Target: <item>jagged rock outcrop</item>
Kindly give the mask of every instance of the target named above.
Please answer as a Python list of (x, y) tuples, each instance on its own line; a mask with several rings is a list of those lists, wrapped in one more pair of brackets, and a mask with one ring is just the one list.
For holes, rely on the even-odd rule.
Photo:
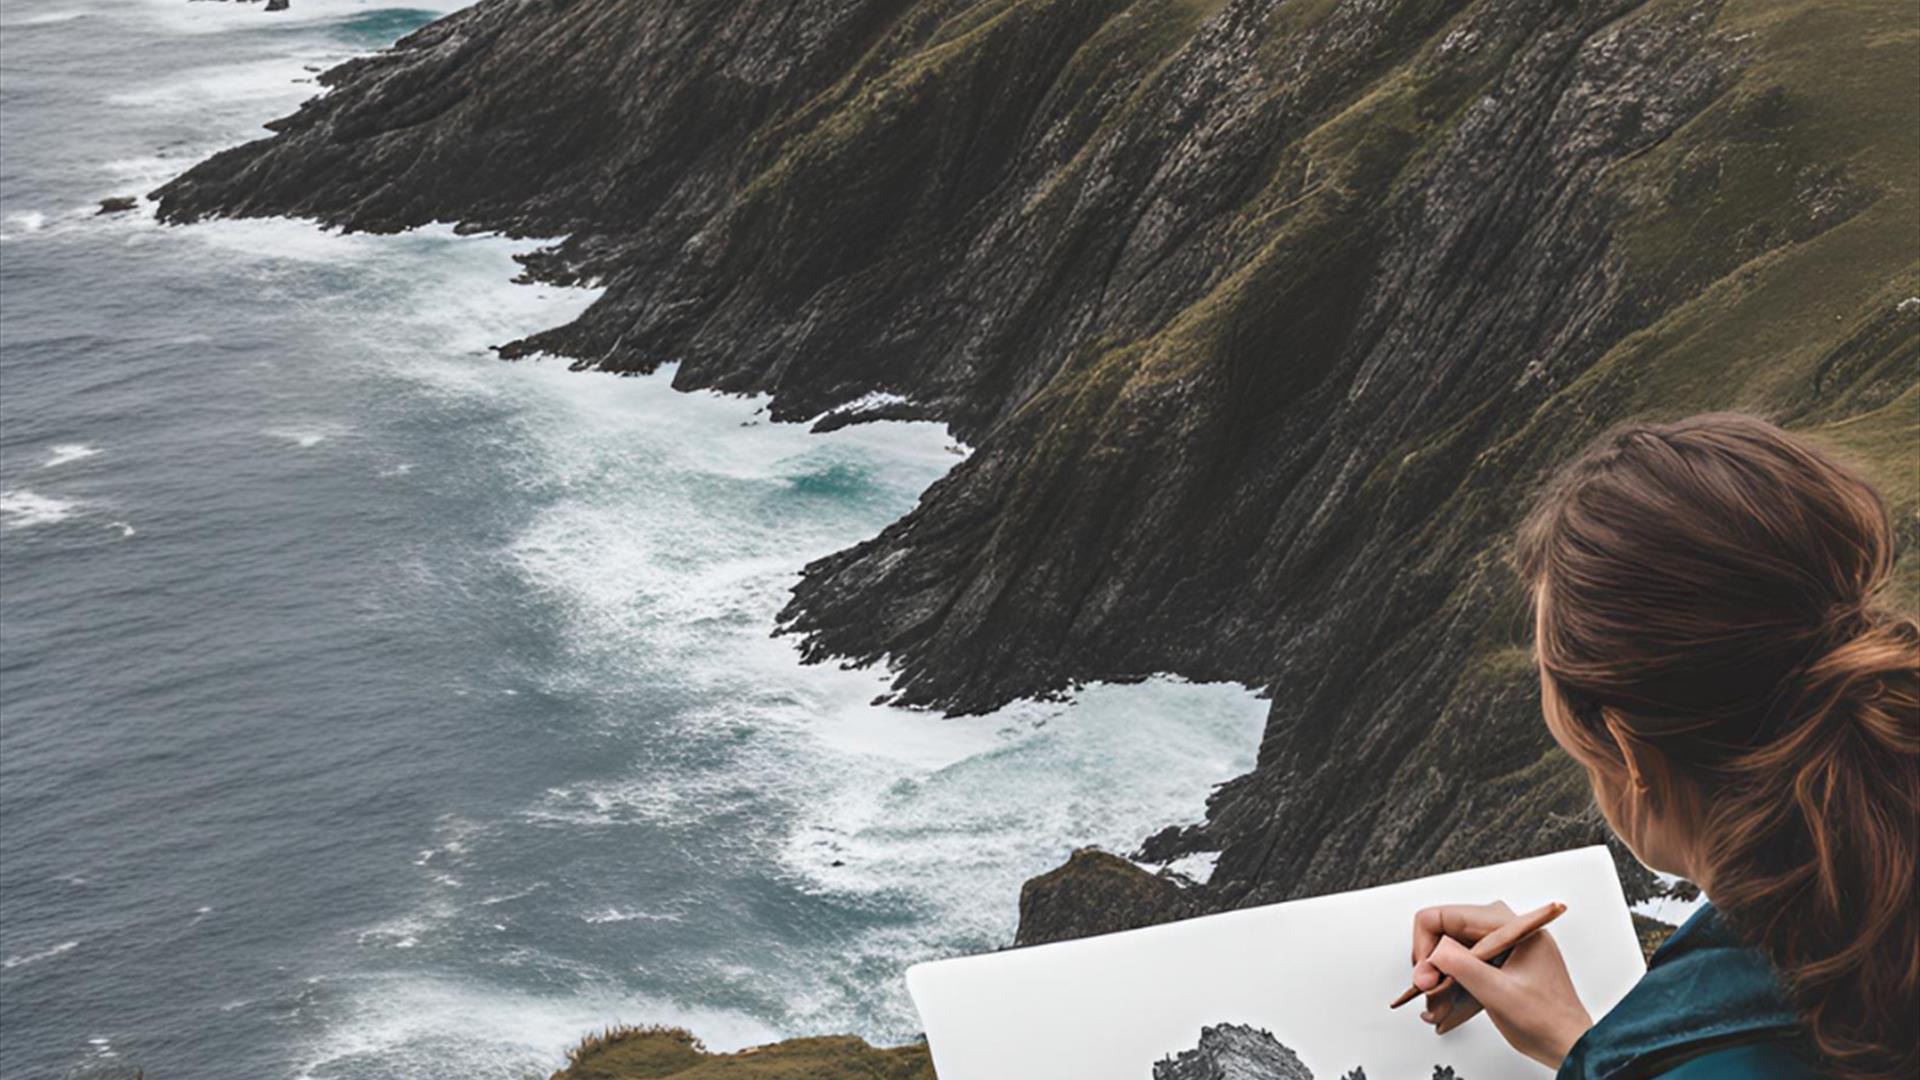
[(161, 218), (294, 213), (351, 229), (396, 230), (432, 221), (568, 239), (526, 261), (534, 279), (603, 282), (607, 291), (578, 321), (506, 347), (624, 372), (676, 361), (675, 385), (770, 393), (776, 419), (942, 418), (978, 449), (882, 535), (810, 566), (784, 618), (810, 657), (891, 662), (899, 702), (969, 712), (1084, 682), (1170, 672), (1268, 687), (1274, 703), (1255, 769), (1214, 793), (1205, 823), (1156, 838), (1154, 858), (1219, 850), (1213, 881), (1180, 900), (1193, 912), (1326, 891), (1585, 842), (1601, 833), (1580, 777), (1551, 747), (1536, 717), (1521, 595), (1503, 560), (1503, 542), (1540, 474), (1616, 418), (1738, 405), (1810, 431), (1867, 466), (1888, 489), (1908, 546), (1901, 578), (1916, 596), (1914, 445), (1920, 434), (1920, 194), (1920, 31), (1893, 0), (847, 0), (484, 0), (321, 78), (330, 89), (258, 142), (219, 154), (157, 192)]
[(1092, 847), (1077, 850), (1064, 865), (1025, 882), (1020, 895), (1015, 945), (1032, 945), (1131, 929), (1171, 921), (1201, 912), (1195, 903), (1200, 894), (1167, 877), (1151, 873), (1127, 860)]
[(1153, 1064), (1152, 1080), (1314, 1080), (1312, 1076), (1292, 1050), (1278, 1042), (1269, 1032), (1244, 1025), (1224, 1024), (1202, 1028), (1198, 1046)]

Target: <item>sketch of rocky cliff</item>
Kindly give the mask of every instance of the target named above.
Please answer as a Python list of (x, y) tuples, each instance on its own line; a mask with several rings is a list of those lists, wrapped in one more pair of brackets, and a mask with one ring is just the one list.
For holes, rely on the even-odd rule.
[(1245, 1025), (1223, 1024), (1202, 1028), (1198, 1046), (1155, 1063), (1152, 1080), (1313, 1080), (1312, 1074), (1300, 1061), (1293, 1051), (1276, 1040), (1270, 1032)]
[[(1268, 1031), (1239, 1023), (1202, 1027), (1198, 1044), (1195, 1048), (1172, 1055), (1154, 1064), (1152, 1080), (1314, 1080), (1313, 1074), (1290, 1048), (1282, 1044)], [(1462, 1080), (1451, 1067), (1435, 1066), (1431, 1080)], [(1357, 1067), (1342, 1075), (1341, 1080), (1368, 1080), (1363, 1067)]]

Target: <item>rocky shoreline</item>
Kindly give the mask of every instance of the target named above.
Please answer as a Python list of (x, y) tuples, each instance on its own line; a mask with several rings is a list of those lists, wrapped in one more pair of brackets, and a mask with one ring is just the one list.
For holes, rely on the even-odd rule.
[(1899, 3), (1686, 1), (826, 0), (669, 3), (658, 0), (484, 0), (324, 75), (328, 93), (156, 191), (162, 219), (291, 214), (348, 229), (394, 231), (430, 223), (566, 239), (524, 261), (529, 280), (604, 283), (605, 295), (575, 322), (502, 347), (507, 358), (554, 352), (582, 367), (641, 373), (673, 361), (675, 386), (768, 394), (773, 417), (827, 427), (882, 418), (937, 418), (977, 449), (881, 535), (809, 566), (782, 619), (810, 659), (890, 664), (898, 704), (960, 712), (1161, 672), (1263, 687), (1274, 700), (1255, 769), (1212, 793), (1206, 818), (1143, 840), (1143, 861), (1219, 852), (1211, 880), (1190, 885), (1079, 856), (1022, 895), (1022, 943), (1388, 881), (1591, 842), (1604, 834), (1578, 775), (1537, 723), (1522, 596), (1504, 558), (1505, 538), (1542, 473), (1612, 421), (1742, 407), (1811, 433), (1877, 476), (1902, 533), (1901, 589), (1920, 596), (1920, 499), (1905, 455), (1920, 434), (1919, 170), (1920, 37)]

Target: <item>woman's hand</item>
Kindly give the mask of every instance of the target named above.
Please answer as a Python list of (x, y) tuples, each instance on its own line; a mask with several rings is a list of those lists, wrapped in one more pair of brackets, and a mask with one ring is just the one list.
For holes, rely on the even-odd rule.
[(1414, 985), (1428, 991), (1449, 974), (1456, 980), (1457, 988), (1441, 996), (1428, 995), (1422, 1017), (1442, 1035), (1466, 1022), (1484, 1007), (1503, 1037), (1519, 1052), (1550, 1068), (1558, 1066), (1593, 1022), (1574, 990), (1562, 955), (1548, 932), (1538, 932), (1518, 945), (1504, 965), (1496, 968), (1472, 956), (1470, 945), (1516, 917), (1504, 902), (1485, 905), (1451, 905), (1422, 909), (1415, 917), (1412, 957)]

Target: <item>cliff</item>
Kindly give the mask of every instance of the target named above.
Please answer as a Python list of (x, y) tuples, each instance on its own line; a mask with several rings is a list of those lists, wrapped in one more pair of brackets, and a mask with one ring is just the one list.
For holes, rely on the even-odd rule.
[[(676, 360), (675, 385), (770, 394), (774, 417), (828, 426), (892, 416), (942, 419), (978, 449), (881, 535), (809, 566), (782, 620), (810, 658), (890, 663), (898, 703), (969, 713), (1088, 682), (1166, 673), (1266, 687), (1274, 700), (1255, 769), (1213, 793), (1206, 820), (1151, 838), (1146, 857), (1220, 851), (1212, 881), (1177, 897), (1179, 914), (1275, 900), (1589, 842), (1600, 833), (1581, 780), (1538, 724), (1521, 594), (1504, 561), (1505, 538), (1542, 473), (1614, 420), (1739, 406), (1810, 432), (1868, 468), (1892, 498), (1905, 542), (1901, 587), (1920, 596), (1913, 447), (1920, 436), (1920, 27), (1895, 0), (486, 0), (326, 74), (328, 93), (274, 124), (274, 136), (219, 154), (156, 192), (164, 219), (291, 213), (349, 229), (393, 231), (433, 221), (565, 240), (525, 261), (532, 279), (604, 282), (605, 294), (576, 322), (503, 347), (506, 357), (555, 352), (585, 367), (639, 373)], [(1086, 931), (1064, 916), (1043, 937)]]

